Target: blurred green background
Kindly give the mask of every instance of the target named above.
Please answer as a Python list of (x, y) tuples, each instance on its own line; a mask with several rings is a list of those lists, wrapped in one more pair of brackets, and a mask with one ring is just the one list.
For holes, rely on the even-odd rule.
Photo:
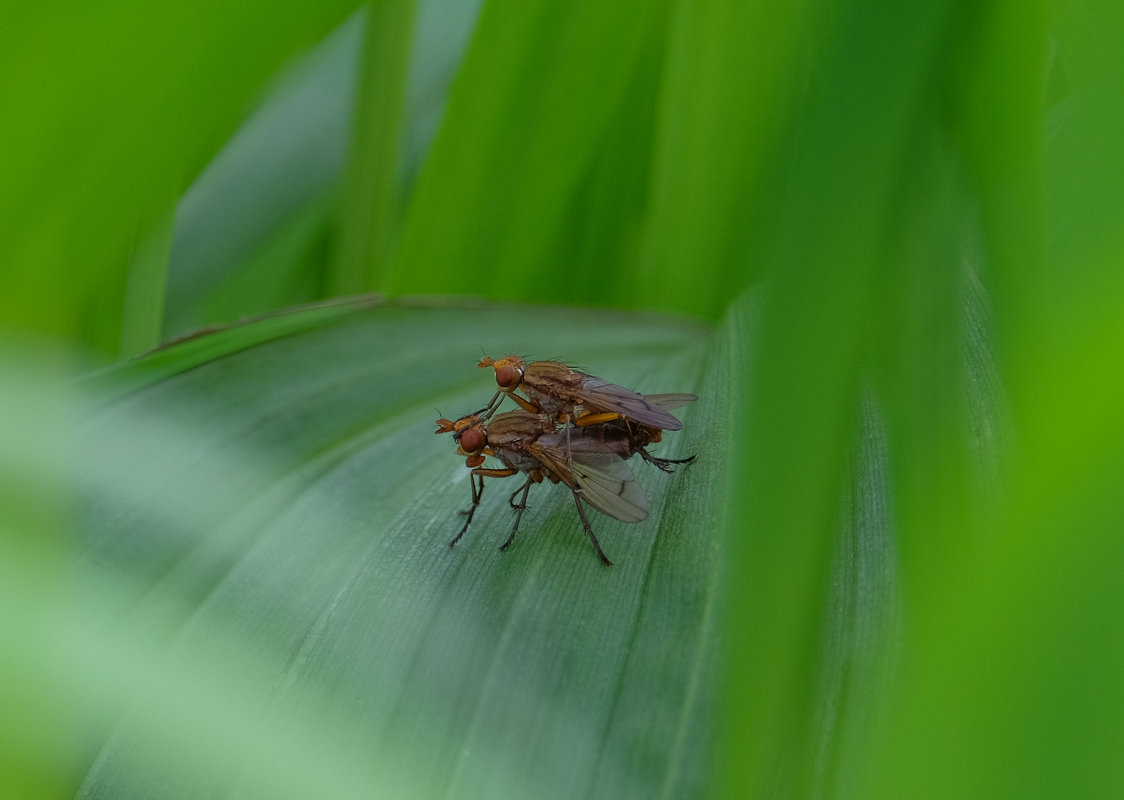
[[(1124, 7), (1107, 0), (1042, 2), (603, 2), (161, 3), (97, 0), (0, 10), (0, 368), (0, 795), (7, 797), (1118, 797), (1124, 794), (1124, 590), (1124, 149)], [(618, 567), (597, 564), (562, 493), (538, 488), (514, 548), (495, 552), (511, 521), (503, 483), (490, 491), (464, 543), (446, 548), (466, 501), (467, 471), (428, 423), (482, 406), (493, 386), (475, 360), (508, 352), (563, 359), (642, 392), (695, 391), (701, 396), (659, 452), (700, 458), (671, 477), (635, 466), (654, 515), (636, 527), (595, 515), (594, 525)]]

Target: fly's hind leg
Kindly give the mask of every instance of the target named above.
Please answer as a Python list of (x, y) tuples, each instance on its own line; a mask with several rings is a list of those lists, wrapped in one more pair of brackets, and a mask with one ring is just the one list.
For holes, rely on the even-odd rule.
[(614, 566), (602, 549), (596, 537), (585, 513), (580, 495), (574, 491), (574, 497), (577, 508), (583, 527), (602, 562), (608, 567)]
[[(527, 480), (524, 485), (513, 493), (509, 501), (511, 505), (516, 511), (516, 517), (513, 529), (504, 543), (500, 546), (499, 550), (504, 551), (512, 544), (518, 529), (522, 515), (527, 507), (527, 498), (530, 486), (535, 483), (534, 476), (529, 475)], [(515, 503), (515, 497), (522, 491), (522, 496), (518, 504)]]
[(587, 427), (593, 425), (611, 422), (618, 420), (624, 420), (627, 424), (627, 417), (617, 412), (587, 412), (576, 417), (574, 421), (575, 425), (579, 427)]
[[(521, 512), (527, 508), (526, 501), (526, 485), (524, 485), (515, 490), (509, 498), (509, 505), (515, 510)], [(516, 503), (515, 499), (522, 491), (525, 494), (520, 503)]]
[(644, 448), (640, 448), (638, 452), (644, 460), (661, 470), (667, 473), (674, 473), (674, 469), (669, 465), (676, 464), (684, 464), (693, 462), (697, 456), (693, 455), (687, 458), (681, 459), (669, 459), (657, 457), (652, 455)]

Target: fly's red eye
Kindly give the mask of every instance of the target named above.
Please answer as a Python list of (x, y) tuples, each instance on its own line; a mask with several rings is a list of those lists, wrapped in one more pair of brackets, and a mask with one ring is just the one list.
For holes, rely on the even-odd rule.
[(517, 386), (519, 376), (515, 368), (509, 365), (496, 368), (495, 373), (497, 383), (501, 389), (508, 390), (513, 390)]
[(460, 448), (467, 453), (475, 453), (483, 449), (485, 445), (485, 437), (482, 431), (476, 428), (469, 428), (463, 432), (459, 440)]

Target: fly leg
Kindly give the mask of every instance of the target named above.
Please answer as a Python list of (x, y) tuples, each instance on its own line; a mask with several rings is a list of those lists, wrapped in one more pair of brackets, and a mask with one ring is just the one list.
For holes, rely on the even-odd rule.
[(602, 549), (586, 516), (579, 492), (575, 491), (573, 493), (578, 512), (585, 531), (589, 537), (598, 555), (603, 563), (608, 567), (614, 566)]
[[(527, 480), (523, 486), (512, 494), (509, 503), (517, 512), (514, 526), (507, 540), (500, 546), (499, 550), (504, 551), (511, 545), (515, 537), (523, 513), (527, 507), (527, 498), (530, 486), (535, 483), (534, 476), (528, 476)], [(518, 504), (515, 503), (515, 496), (522, 491), (522, 496)]]
[[(462, 537), (471, 523), (475, 512), (479, 505), (483, 489), (483, 475), (479, 475), (474, 471), (470, 476), (470, 486), (472, 498), (472, 503), (469, 509), (463, 510), (459, 512), (467, 517), (465, 523), (455, 537), (448, 543), (451, 549)], [(479, 488), (476, 487), (479, 482)]]
[(501, 391), (501, 394), (504, 394), (517, 403), (522, 410), (535, 414), (542, 412), (542, 407), (534, 401), (524, 398), (514, 393), (514, 391), (506, 392)]
[(667, 473), (674, 473), (674, 469), (671, 468), (670, 464), (684, 464), (693, 462), (697, 456), (693, 455), (687, 458), (681, 459), (669, 459), (653, 456), (644, 448), (640, 448), (638, 452), (644, 460), (661, 470)]
[(525, 510), (527, 508), (526, 501), (526, 495), (518, 505), (515, 501), (515, 497), (521, 492), (525, 492), (525, 486), (521, 486), (513, 492), (509, 499), (509, 504), (514, 510), (519, 511)]
[[(572, 455), (570, 435), (571, 426), (568, 423), (565, 428), (566, 434), (566, 444), (567, 468), (570, 475), (574, 475)], [(574, 476), (574, 481), (573, 490), (576, 494), (580, 494), (582, 490), (576, 476)]]
[[(583, 494), (583, 489), (578, 477), (573, 468), (573, 462), (571, 446), (571, 431), (572, 425), (567, 424), (565, 428), (566, 434), (566, 448), (567, 468), (569, 473), (572, 477), (573, 482), (571, 488), (576, 500)], [(566, 422), (570, 421), (569, 415), (566, 415)], [(582, 508), (579, 500), (579, 510)]]
[(587, 412), (576, 417), (574, 421), (578, 427), (587, 427), (591, 425), (600, 424), (620, 420), (628, 420), (622, 414), (615, 412)]
[(476, 416), (480, 416), (486, 419), (490, 418), (498, 408), (502, 401), (503, 391), (497, 391), (486, 406), (482, 409), (476, 412)]
[(459, 512), (467, 516), (465, 523), (448, 546), (453, 547), (463, 536), (471, 522), (482, 497), (484, 482), (484, 477), (507, 477), (515, 474), (519, 471), (512, 469), (499, 469), (477, 468), (470, 473), (470, 487), (472, 495), (472, 505), (467, 509)]

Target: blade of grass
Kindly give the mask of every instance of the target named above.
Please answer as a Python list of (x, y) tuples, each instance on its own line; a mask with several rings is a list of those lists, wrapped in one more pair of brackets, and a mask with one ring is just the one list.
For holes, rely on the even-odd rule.
[[(838, 503), (860, 408), (862, 366), (871, 343), (867, 326), (882, 271), (895, 268), (885, 259), (885, 227), (912, 131), (916, 113), (929, 96), (930, 77), (950, 48), (959, 6), (947, 3), (907, 9), (886, 4), (851, 4), (831, 16), (816, 65), (807, 105), (793, 120), (793, 137), (799, 142), (781, 184), (768, 187), (769, 195), (784, 200), (767, 250), (768, 280), (763, 289), (760, 352), (748, 391), (747, 423), (740, 432), (734, 482), (747, 488), (735, 501), (732, 559), (738, 576), (732, 583), (731, 604), (748, 612), (741, 634), (732, 644), (730, 676), (726, 684), (726, 727), (722, 787), (728, 794), (807, 794), (811, 783), (817, 653), (823, 628), (831, 552), (838, 525)], [(741, 729), (745, 719), (756, 720), (748, 730)]]
[(816, 3), (759, 4), (710, 0), (672, 2), (662, 69), (654, 154), (650, 167), (651, 195), (643, 232), (643, 262), (634, 292), (641, 304), (714, 318), (725, 313), (728, 302), (761, 274), (751, 258), (755, 241), (767, 235), (776, 198), (764, 191), (757, 200), (753, 191), (772, 178), (767, 164), (788, 156), (778, 142), (785, 119), (800, 96), (804, 56), (823, 21), (814, 14)]
[(220, 324), (323, 298), (326, 242), (330, 237), (339, 202), (339, 181), (347, 156), (364, 15), (358, 12), (270, 79), (265, 95), (181, 196), (178, 204), (169, 272), (165, 340), (205, 325)]
[(631, 296), (614, 298), (599, 283), (579, 284), (566, 280), (571, 260), (559, 235), (563, 216), (583, 180), (646, 47), (659, 47), (662, 3), (646, 0), (612, 4), (584, 2), (560, 6), (539, 0), (531, 3), (502, 0), (485, 4), (449, 102), (443, 124), (418, 181), (403, 228), (401, 249), (390, 270), (376, 285), (388, 293), (486, 293), (492, 297), (546, 300), (563, 296), (574, 301), (632, 304)]
[[(111, 0), (93, 5), (78, 3), (29, 7), (9, 16), (0, 34), (0, 106), (13, 124), (4, 126), (2, 148), (10, 156), (0, 160), (0, 213), (10, 234), (0, 238), (0, 263), (6, 288), (0, 301), (0, 317), (27, 330), (82, 339), (79, 326), (100, 301), (95, 289), (122, 298), (127, 276), (128, 255), (137, 236), (138, 221), (147, 218), (194, 175), (233, 129), (253, 96), (284, 60), (326, 33), (356, 7), (354, 0), (298, 4), (281, 13), (270, 3), (173, 2), (143, 7), (127, 0)], [(119, 298), (115, 310), (87, 341), (105, 353), (115, 355), (121, 342), (121, 308)]]
[(373, 290), (379, 276), (384, 274), (395, 249), (401, 217), (402, 170), (401, 155), (404, 133), (406, 92), (416, 12), (415, 0), (383, 0), (369, 5), (366, 23), (352, 141), (352, 152), (342, 213), (339, 250), (328, 283), (332, 294), (347, 294)]
[(133, 357), (156, 347), (162, 340), (168, 269), (175, 215), (169, 210), (146, 231), (131, 260), (125, 291), (120, 350), (122, 357)]

